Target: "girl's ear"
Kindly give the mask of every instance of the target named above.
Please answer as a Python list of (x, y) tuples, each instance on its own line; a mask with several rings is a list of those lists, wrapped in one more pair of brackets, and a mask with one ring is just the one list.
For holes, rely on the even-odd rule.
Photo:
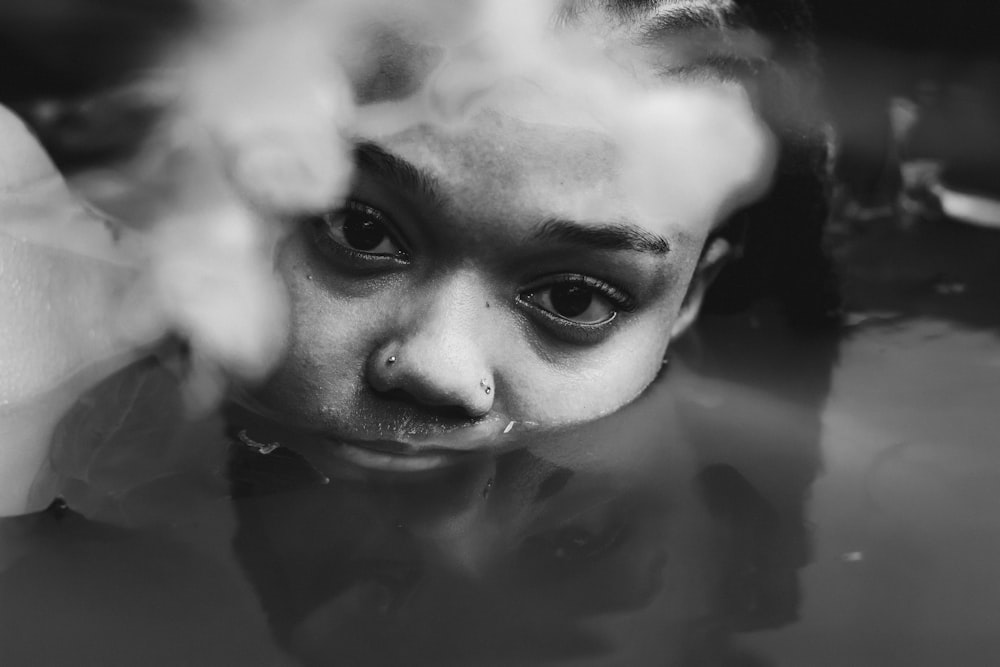
[(687, 331), (697, 318), (706, 292), (721, 270), (733, 255), (733, 248), (725, 238), (715, 237), (707, 243), (692, 278), (671, 332), (671, 340), (674, 340)]

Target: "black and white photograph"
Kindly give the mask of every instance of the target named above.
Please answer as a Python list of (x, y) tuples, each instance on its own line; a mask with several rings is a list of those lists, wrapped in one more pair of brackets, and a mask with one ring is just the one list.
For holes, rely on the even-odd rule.
[(991, 667), (1000, 665), (1000, 4), (977, 0), (0, 0), (0, 667)]

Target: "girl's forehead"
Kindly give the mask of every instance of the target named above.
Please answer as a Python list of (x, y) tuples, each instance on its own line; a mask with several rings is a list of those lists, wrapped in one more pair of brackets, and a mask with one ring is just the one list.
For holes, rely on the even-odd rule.
[(621, 149), (611, 137), (592, 128), (565, 125), (559, 126), (529, 122), (496, 113), (484, 113), (459, 126), (420, 126), (380, 140), (379, 144), (388, 151), (408, 162), (433, 181), (458, 212), (475, 211), (477, 216), (502, 219), (509, 224), (514, 218), (591, 220), (612, 223), (633, 220), (638, 213), (630, 203), (624, 176)]
[(407, 130), (387, 138), (380, 142), (389, 150), (449, 182), (472, 176), (488, 178), (500, 185), (509, 186), (551, 178), (570, 185), (583, 182), (614, 181), (621, 165), (621, 150), (612, 137), (595, 129), (578, 125), (558, 125), (528, 121), (486, 110), (467, 122), (454, 125), (424, 125)]
[(639, 224), (661, 235), (671, 226), (698, 238), (726, 212), (722, 209), (742, 190), (757, 188), (769, 178), (767, 136), (745, 94), (734, 86), (708, 84), (664, 89), (648, 96), (624, 98), (610, 113), (606, 103), (590, 105), (578, 96), (563, 97), (549, 93), (500, 96), (467, 116), (446, 122), (419, 123), (393, 132), (365, 138), (408, 163), (434, 183), (461, 214), (473, 209), (479, 217), (561, 218), (582, 222)]

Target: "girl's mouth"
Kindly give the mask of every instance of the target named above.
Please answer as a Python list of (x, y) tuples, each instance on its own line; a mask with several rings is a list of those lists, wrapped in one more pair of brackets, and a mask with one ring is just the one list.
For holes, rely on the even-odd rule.
[(522, 445), (515, 433), (535, 428), (535, 424), (494, 417), (460, 428), (416, 428), (410, 422), (394, 429), (372, 428), (367, 432), (359, 427), (346, 432), (331, 425), (304, 427), (282, 423), (279, 415), (259, 410), (250, 410), (237, 403), (230, 405), (229, 417), (234, 437), (265, 455), (278, 447), (287, 447), (316, 462), (326, 459), (337, 460), (365, 470), (398, 473), (412, 473), (437, 470), (468, 463), (478, 457), (493, 455)]
[(396, 441), (384, 440), (331, 440), (331, 453), (353, 464), (363, 468), (388, 472), (422, 472), (451, 466), (467, 460), (476, 453), (472, 451), (425, 445), (416, 446)]

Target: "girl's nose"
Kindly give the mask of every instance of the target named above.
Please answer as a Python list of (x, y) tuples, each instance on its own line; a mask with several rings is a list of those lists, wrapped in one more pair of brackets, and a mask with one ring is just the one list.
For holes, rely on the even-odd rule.
[(466, 418), (480, 418), (489, 414), (493, 407), (497, 391), (487, 349), (488, 343), (481, 334), (483, 326), (482, 300), (469, 294), (473, 286), (456, 278), (450, 282), (450, 286), (439, 287), (433, 296), (403, 313), (386, 342), (375, 349), (368, 360), (367, 372), (369, 384), (379, 393), (401, 395), (419, 405), (435, 412), (445, 412)]

